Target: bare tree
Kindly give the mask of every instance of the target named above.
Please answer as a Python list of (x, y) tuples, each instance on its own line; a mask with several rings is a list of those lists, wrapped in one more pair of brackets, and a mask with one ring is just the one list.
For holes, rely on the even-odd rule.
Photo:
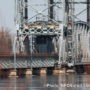
[(12, 52), (12, 42), (10, 33), (8, 29), (3, 27), (0, 29), (0, 54), (11, 54)]

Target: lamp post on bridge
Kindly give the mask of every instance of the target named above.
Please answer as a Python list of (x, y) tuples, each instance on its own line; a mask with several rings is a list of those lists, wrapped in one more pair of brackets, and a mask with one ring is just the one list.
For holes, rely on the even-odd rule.
[(31, 59), (30, 66), (32, 72), (32, 55), (33, 51), (32, 44), (32, 35), (30, 36), (29, 34), (29, 39), (30, 43), (29, 41), (30, 46), (29, 44), (30, 48), (29, 50), (30, 50), (29, 56), (31, 57), (28, 59)]
[(14, 60), (13, 65), (13, 69), (10, 70), (9, 77), (14, 77), (12, 76), (17, 77), (17, 73), (16, 66), (16, 43), (17, 37), (14, 38), (13, 49)]
[(15, 37), (14, 42), (13, 53), (14, 51), (14, 68), (16, 72), (16, 43), (17, 37)]
[(17, 76), (16, 63), (16, 43), (17, 37), (15, 36), (14, 40), (13, 49), (14, 61), (14, 69), (15, 70), (11, 71), (10, 76)]

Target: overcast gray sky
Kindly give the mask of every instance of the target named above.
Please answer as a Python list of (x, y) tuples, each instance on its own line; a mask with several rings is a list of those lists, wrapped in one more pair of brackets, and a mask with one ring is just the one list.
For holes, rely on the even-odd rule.
[[(0, 26), (4, 26), (9, 28), (10, 30), (14, 31), (15, 30), (14, 19), (14, 13), (15, 15), (14, 10), (14, 0), (0, 0)], [(75, 14), (76, 14), (82, 10), (86, 8), (86, 6), (84, 5), (76, 5), (76, 10)], [(86, 10), (84, 13), (78, 16), (78, 18), (79, 18), (84, 21), (86, 20)], [(29, 2), (31, 1), (33, 3), (40, 3), (42, 0), (39, 0), (40, 1), (36, 0), (29, 0)], [(36, 13), (32, 12), (31, 16), (35, 14)], [(78, 1), (86, 1), (84, 0), (75, 0)], [(44, 3), (48, 1), (47, 0), (43, 0), (44, 1)], [(29, 3), (29, 4), (30, 4), (31, 3)], [(37, 10), (37, 7), (36, 8)], [(31, 12), (31, 11), (30, 10), (30, 12)]]
[(4, 26), (7, 27), (11, 29), (13, 29), (14, 25), (14, 0), (0, 0), (0, 26)]

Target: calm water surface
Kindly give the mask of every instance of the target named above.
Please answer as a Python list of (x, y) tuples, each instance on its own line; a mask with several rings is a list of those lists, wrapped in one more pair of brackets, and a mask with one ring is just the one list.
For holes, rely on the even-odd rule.
[(20, 77), (16, 78), (1, 78), (0, 81), (0, 90), (90, 90), (90, 75), (77, 75), (70, 74), (66, 75), (52, 76), (33, 76), (26, 78), (25, 77), (19, 78)]

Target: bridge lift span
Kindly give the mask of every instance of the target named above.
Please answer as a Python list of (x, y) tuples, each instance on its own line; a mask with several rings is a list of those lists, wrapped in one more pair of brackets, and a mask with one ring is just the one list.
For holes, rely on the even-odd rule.
[[(31, 53), (49, 53), (58, 52), (58, 49), (56, 48), (60, 48), (56, 45), (59, 43), (54, 43), (54, 41), (57, 42), (59, 42), (60, 34), (61, 34), (62, 26), (61, 22), (55, 20), (54, 17), (54, 7), (57, 6), (58, 2), (54, 2), (54, 0), (49, 0), (48, 3), (48, 7), (41, 11), (41, 12), (35, 9), (30, 5), (32, 9), (36, 11), (37, 14), (34, 16), (30, 18), (36, 17), (36, 21), (31, 21), (29, 22), (30, 19), (28, 19), (28, 0), (17, 0), (15, 1), (16, 3), (16, 17), (15, 21), (16, 19), (17, 34), (19, 46), (19, 51), (21, 52), (26, 51), (23, 49), (26, 49), (29, 55)], [(37, 20), (37, 19), (40, 14), (43, 17), (47, 18), (47, 20), (42, 20), (44, 19)], [(48, 16), (43, 14), (44, 10), (45, 12), (47, 9), (48, 15)], [(48, 49), (40, 49), (40, 47), (42, 48), (46, 48)], [(43, 51), (45, 50), (45, 52)]]

